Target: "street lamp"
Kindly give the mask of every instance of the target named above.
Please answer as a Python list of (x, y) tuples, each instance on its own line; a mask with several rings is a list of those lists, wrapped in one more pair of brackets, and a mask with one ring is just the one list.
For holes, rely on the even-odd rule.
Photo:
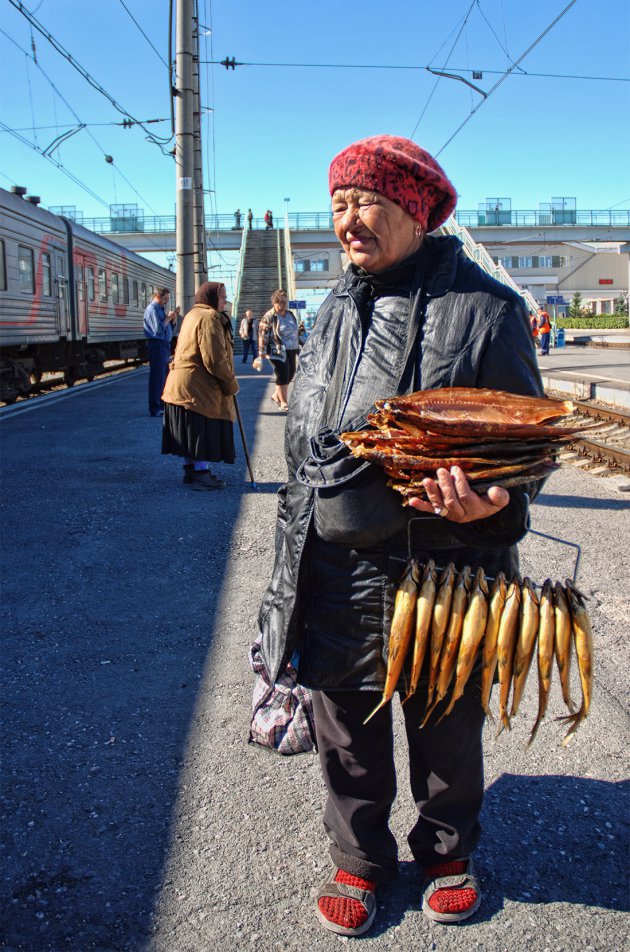
[(285, 227), (288, 228), (289, 224), (288, 213), (288, 209), (290, 200), (289, 196), (284, 198), (285, 206)]

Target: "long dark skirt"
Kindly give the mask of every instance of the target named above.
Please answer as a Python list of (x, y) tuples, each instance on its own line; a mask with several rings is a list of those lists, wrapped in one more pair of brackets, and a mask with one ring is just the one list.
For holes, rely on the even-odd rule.
[(233, 463), (235, 459), (235, 451), (233, 425), (231, 421), (208, 418), (194, 411), (172, 404), (164, 403), (164, 422), (162, 434), (162, 454), (170, 454), (193, 460), (215, 462)]

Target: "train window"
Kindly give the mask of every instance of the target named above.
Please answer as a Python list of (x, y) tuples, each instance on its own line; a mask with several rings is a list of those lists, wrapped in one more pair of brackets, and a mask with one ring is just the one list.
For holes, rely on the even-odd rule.
[(123, 277), (123, 303), (129, 305), (129, 280), (127, 277)]
[(6, 275), (5, 245), (4, 240), (0, 240), (0, 290), (7, 290)]
[(87, 279), (87, 287), (88, 301), (93, 302), (95, 298), (95, 290), (94, 271), (92, 267), (87, 267), (86, 271)]
[(106, 273), (104, 268), (99, 268), (98, 271), (99, 297), (100, 302), (107, 303), (107, 288)]
[(19, 287), (21, 292), (29, 293), (33, 294), (35, 290), (34, 279), (34, 261), (33, 250), (23, 245), (18, 245), (18, 259)]
[(147, 288), (145, 283), (142, 283), (141, 288), (141, 304), (142, 308), (146, 308), (147, 304)]
[(45, 296), (51, 296), (52, 292), (51, 273), (51, 257), (49, 253), (42, 253), (42, 294)]
[(79, 301), (83, 302), (85, 298), (84, 267), (82, 263), (76, 263), (76, 283)]
[(135, 279), (132, 284), (132, 303), (134, 307), (139, 307), (138, 290), (138, 283)]
[(111, 272), (110, 277), (112, 297), (112, 301), (115, 305), (119, 303), (119, 275), (115, 272)]

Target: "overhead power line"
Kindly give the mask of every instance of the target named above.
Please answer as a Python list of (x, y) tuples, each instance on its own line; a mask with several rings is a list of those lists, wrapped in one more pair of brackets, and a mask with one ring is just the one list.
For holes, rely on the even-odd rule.
[(56, 160), (51, 156), (46, 154), (37, 146), (6, 125), (4, 122), (0, 121), (0, 128), (9, 133), (20, 142), (32, 149), (52, 164), (109, 211), (110, 205), (102, 198), (76, 176), (63, 166), (60, 161)]
[(145, 39), (149, 45), (154, 51), (158, 57), (170, 72), (170, 66), (158, 50), (145, 32), (124, 1), (125, 0), (118, 0)]
[(451, 143), (456, 136), (478, 110), (487, 100), (490, 96), (505, 80), (519, 64), (542, 40), (568, 11), (578, 0), (571, 0), (567, 5), (555, 18), (524, 52), (504, 73), (501, 77), (488, 92), (485, 98), (478, 103), (436, 154), (436, 158)]
[[(230, 69), (237, 67), (286, 68), (307, 69), (374, 70), (394, 70), (431, 71), (430, 65), (406, 64), (380, 64), (314, 63), (300, 63), (260, 61), (239, 61), (234, 58), (227, 57), (222, 60), (210, 59), (202, 59), (200, 63), (211, 65), (220, 65)], [(630, 82), (630, 77), (601, 76), (577, 74), (563, 74), (540, 72), (532, 72), (518, 68), (517, 76), (532, 78), (553, 78), (575, 80), (619, 82)], [(504, 70), (481, 67), (477, 69), (449, 67), (449, 72), (471, 74), (481, 72), (493, 75), (504, 75)]]
[(28, 22), (44, 36), (48, 41), (83, 77), (87, 82), (110, 102), (116, 110), (142, 128), (146, 132), (148, 141), (158, 146), (165, 156), (171, 153), (165, 150), (164, 145), (169, 142), (170, 138), (160, 138), (151, 133), (142, 122), (134, 118), (131, 113), (115, 100), (111, 95), (61, 44), (30, 12), (20, 0), (8, 0), (25, 18)]

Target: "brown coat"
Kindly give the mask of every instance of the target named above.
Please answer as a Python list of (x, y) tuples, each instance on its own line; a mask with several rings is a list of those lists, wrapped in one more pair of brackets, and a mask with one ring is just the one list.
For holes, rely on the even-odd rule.
[(184, 318), (179, 335), (175, 352), (162, 397), (165, 402), (190, 409), (209, 418), (234, 421), (235, 415), (233, 396), (240, 390), (234, 374), (233, 351), (229, 319), (207, 305), (197, 304)]

